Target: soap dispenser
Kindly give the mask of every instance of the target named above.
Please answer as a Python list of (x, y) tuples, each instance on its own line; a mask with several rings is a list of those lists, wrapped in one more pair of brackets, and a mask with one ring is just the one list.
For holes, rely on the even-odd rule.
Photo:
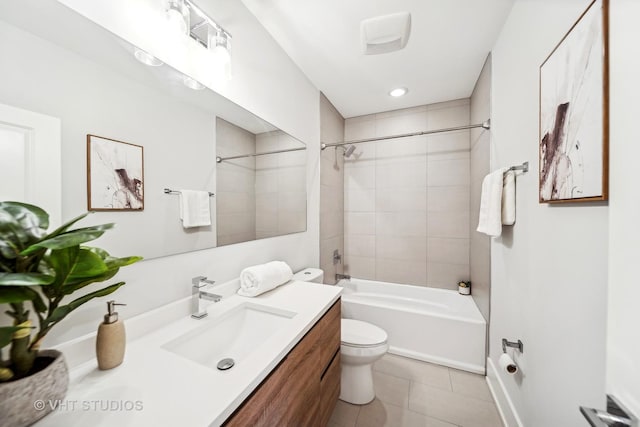
[(118, 366), (122, 363), (124, 356), (126, 339), (125, 332), (124, 323), (118, 319), (118, 313), (114, 311), (116, 305), (124, 306), (127, 304), (119, 304), (112, 300), (107, 302), (107, 313), (104, 317), (104, 322), (100, 324), (97, 332), (96, 349), (98, 368), (101, 370), (107, 370)]

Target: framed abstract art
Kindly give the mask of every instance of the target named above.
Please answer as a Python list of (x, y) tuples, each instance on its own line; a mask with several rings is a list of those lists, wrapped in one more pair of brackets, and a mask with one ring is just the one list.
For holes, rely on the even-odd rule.
[(608, 199), (608, 136), (609, 129), (608, 74), (608, 0), (594, 0), (543, 63), (540, 67), (539, 166), (539, 203), (603, 201)]
[(143, 147), (141, 146), (94, 135), (87, 135), (87, 173), (88, 211), (135, 211), (144, 209), (144, 180)]

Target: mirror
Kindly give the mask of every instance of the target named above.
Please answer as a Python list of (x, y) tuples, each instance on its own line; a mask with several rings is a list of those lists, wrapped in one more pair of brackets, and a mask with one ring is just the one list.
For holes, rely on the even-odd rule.
[[(3, 59), (3, 77), (0, 81), (0, 103), (60, 119), (62, 140), (62, 219), (67, 220), (87, 211), (87, 134), (143, 148), (143, 182), (137, 190), (144, 194), (143, 210), (95, 212), (83, 224), (114, 222), (117, 230), (101, 238), (99, 244), (110, 252), (143, 255), (146, 259), (306, 230), (306, 151), (303, 143), (211, 90), (193, 90), (187, 86), (190, 79), (165, 64), (157, 67), (147, 66), (134, 59), (136, 48), (54, 0), (12, 0), (0, 3), (0, 54)], [(164, 192), (165, 187), (177, 191), (183, 189), (202, 190), (216, 193), (210, 200), (211, 226), (183, 228), (179, 210), (180, 195)], [(216, 162), (216, 157), (251, 154), (296, 147), (297, 151)]]
[(306, 152), (300, 149), (300, 142), (284, 132), (276, 130), (254, 134), (218, 117), (216, 123), (218, 161), (217, 176), (217, 231), (218, 245), (223, 245), (299, 232), (306, 231)]

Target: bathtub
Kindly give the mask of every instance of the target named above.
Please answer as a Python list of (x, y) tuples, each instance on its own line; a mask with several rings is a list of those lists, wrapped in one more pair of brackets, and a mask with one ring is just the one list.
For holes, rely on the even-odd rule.
[(353, 278), (349, 280), (342, 280), (337, 284), (344, 288), (342, 296), (342, 317), (366, 321), (382, 328), (388, 333), (389, 352), (395, 354), (480, 374), (485, 374), (486, 322), (471, 297), (460, 295), (457, 291), (365, 280)]

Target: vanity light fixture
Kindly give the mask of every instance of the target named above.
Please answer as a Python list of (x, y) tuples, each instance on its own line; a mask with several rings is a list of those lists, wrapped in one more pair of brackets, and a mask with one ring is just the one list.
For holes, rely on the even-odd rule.
[[(231, 78), (231, 55), (230, 57), (231, 34), (211, 18), (199, 7), (191, 0), (165, 0), (166, 8), (166, 16), (171, 26), (178, 33), (187, 35), (209, 50), (215, 59), (216, 73), (227, 79)], [(185, 78), (185, 85), (194, 89), (201, 84), (198, 82), (188, 84)]]
[(184, 77), (183, 75), (183, 84), (187, 87), (194, 90), (201, 90), (205, 88), (205, 86), (201, 83), (194, 79), (190, 77), (185, 75)]
[(162, 61), (145, 51), (139, 48), (135, 48), (134, 55), (137, 60), (146, 65), (155, 67), (163, 65)]
[(179, 34), (184, 34), (189, 35), (191, 30), (190, 27), (190, 12), (185, 0), (167, 0), (166, 7), (166, 16), (172, 29)]
[(408, 89), (404, 87), (400, 87), (394, 89), (389, 92), (389, 95), (393, 97), (399, 97), (404, 96), (407, 92), (408, 94)]
[(209, 50), (215, 58), (216, 67), (221, 75), (228, 79), (231, 77), (231, 34), (209, 16), (191, 0), (183, 0), (187, 6), (190, 12), (190, 37), (198, 42)]
[(213, 54), (216, 60), (217, 65), (220, 69), (221, 73), (229, 80), (231, 76), (230, 35), (222, 29), (218, 27), (209, 31), (208, 39), (208, 48)]

